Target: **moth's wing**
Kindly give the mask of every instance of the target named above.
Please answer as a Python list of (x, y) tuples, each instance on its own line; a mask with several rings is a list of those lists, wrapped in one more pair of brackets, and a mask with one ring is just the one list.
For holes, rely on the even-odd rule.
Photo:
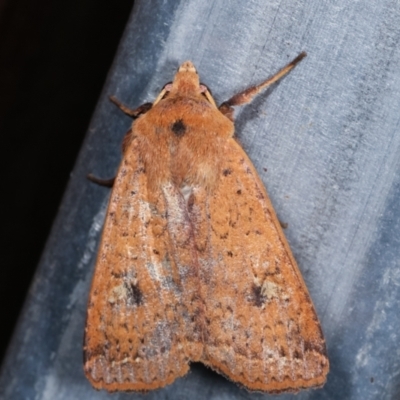
[(199, 189), (195, 190), (190, 212), (194, 224), (201, 271), (202, 292), (206, 303), (206, 327), (202, 362), (251, 390), (272, 392), (291, 391), (323, 385), (329, 366), (323, 334), (313, 305), (308, 292), (263, 185), (253, 165), (237, 142), (231, 138), (223, 151), (223, 166), (217, 189), (211, 196)]
[(86, 375), (95, 388), (111, 390), (149, 390), (159, 388), (171, 382), (188, 371), (188, 363), (191, 358), (198, 358), (202, 348), (197, 319), (192, 316), (199, 316), (198, 276), (189, 268), (193, 263), (193, 236), (183, 197), (173, 185), (167, 184), (159, 189), (150, 189), (135, 139), (125, 154), (115, 182), (109, 205), (89, 299), (84, 348), (84, 367)]

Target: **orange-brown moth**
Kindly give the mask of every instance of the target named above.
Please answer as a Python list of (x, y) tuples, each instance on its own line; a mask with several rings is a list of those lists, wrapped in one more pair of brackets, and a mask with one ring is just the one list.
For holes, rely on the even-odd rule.
[(112, 191), (90, 294), (84, 344), (84, 370), (89, 381), (96, 389), (147, 391), (163, 387), (188, 372), (190, 362), (199, 361), (247, 389), (276, 393), (320, 386), (324, 384), (329, 367), (324, 338), (313, 304), (263, 185), (253, 165), (234, 137), (233, 106), (249, 102), (253, 96), (291, 70), (306, 55), (303, 53), (271, 78), (236, 95), (218, 108), (207, 87), (201, 84), (193, 64), (188, 61), (181, 65), (172, 83), (166, 85), (153, 104), (146, 104), (133, 111), (114, 100), (123, 111), (135, 119), (123, 142), (123, 157)]

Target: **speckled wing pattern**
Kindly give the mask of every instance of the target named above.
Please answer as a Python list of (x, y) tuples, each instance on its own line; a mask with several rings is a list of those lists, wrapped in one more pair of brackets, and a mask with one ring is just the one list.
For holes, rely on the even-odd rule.
[(329, 368), (324, 339), (315, 310), (303, 280), (282, 231), (265, 189), (248, 157), (234, 139), (229, 139), (225, 147), (224, 162), (217, 188), (211, 197), (202, 189), (194, 190), (194, 198), (190, 206), (191, 220), (203, 222), (194, 226), (201, 273), (201, 282), (206, 308), (205, 317), (204, 348), (202, 362), (249, 389), (269, 392), (296, 391), (302, 388), (321, 386), (324, 382)]
[(187, 372), (189, 368), (189, 361), (200, 357), (202, 349), (199, 318), (202, 314), (201, 299), (198, 295), (199, 281), (192, 231), (183, 197), (173, 185), (167, 183), (157, 192), (149, 192), (145, 171), (135, 141), (122, 161), (110, 200), (89, 301), (84, 346), (84, 367), (86, 375), (95, 388), (111, 390), (133, 390), (146, 391), (164, 386)]
[(329, 367), (323, 335), (310, 297), (264, 188), (250, 160), (234, 139), (228, 139), (222, 155), (223, 163), (217, 186), (211, 193), (202, 187), (193, 187), (188, 199), (169, 181), (156, 190), (149, 182), (135, 140), (121, 163), (109, 205), (89, 300), (84, 348), (85, 373), (93, 386), (99, 389), (148, 391), (164, 386), (187, 373), (190, 361), (200, 361), (249, 389), (269, 392), (296, 391), (303, 388), (320, 386), (324, 384)]

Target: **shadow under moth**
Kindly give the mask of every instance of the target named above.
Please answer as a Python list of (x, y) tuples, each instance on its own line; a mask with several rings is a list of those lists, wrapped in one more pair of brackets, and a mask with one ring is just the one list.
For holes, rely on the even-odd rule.
[(123, 158), (113, 185), (89, 298), (84, 344), (84, 371), (94, 388), (112, 391), (147, 391), (163, 387), (188, 373), (190, 362), (200, 362), (249, 390), (276, 393), (323, 386), (329, 367), (324, 338), (313, 304), (265, 189), (250, 160), (234, 137), (233, 107), (250, 102), (255, 95), (290, 71), (306, 54), (302, 53), (271, 78), (236, 95), (218, 107), (206, 86), (200, 83), (195, 67), (189, 60), (181, 65), (172, 82), (166, 85), (153, 104), (147, 103), (133, 110), (112, 99), (134, 121), (123, 142)]

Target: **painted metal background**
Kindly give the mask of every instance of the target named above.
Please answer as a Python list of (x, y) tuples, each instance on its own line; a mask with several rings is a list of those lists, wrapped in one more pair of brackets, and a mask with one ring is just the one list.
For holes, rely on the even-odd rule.
[(82, 340), (88, 291), (109, 191), (86, 181), (88, 171), (107, 178), (115, 173), (120, 157), (120, 142), (131, 121), (106, 99), (110, 93), (133, 107), (154, 99), (163, 85), (171, 79), (179, 63), (189, 58), (194, 62), (204, 83), (210, 88), (218, 102), (275, 72), (304, 49), (309, 56), (286, 78), (237, 113), (237, 134), (264, 181), (280, 219), (289, 224), (286, 234), (312, 296), (325, 332), (331, 364), (328, 382), (323, 389), (278, 397), (282, 399), (400, 399), (400, 34), (400, 2), (391, 0), (351, 1), (347, 0), (326, 1), (308, 0), (300, 2), (285, 0), (213, 1), (137, 0), (75, 168), (2, 369), (0, 381), (0, 397), (6, 399), (198, 399), (265, 399), (273, 396), (249, 393), (199, 364), (192, 365), (192, 373), (167, 388), (148, 394), (110, 394), (94, 391), (84, 377), (82, 367)]

